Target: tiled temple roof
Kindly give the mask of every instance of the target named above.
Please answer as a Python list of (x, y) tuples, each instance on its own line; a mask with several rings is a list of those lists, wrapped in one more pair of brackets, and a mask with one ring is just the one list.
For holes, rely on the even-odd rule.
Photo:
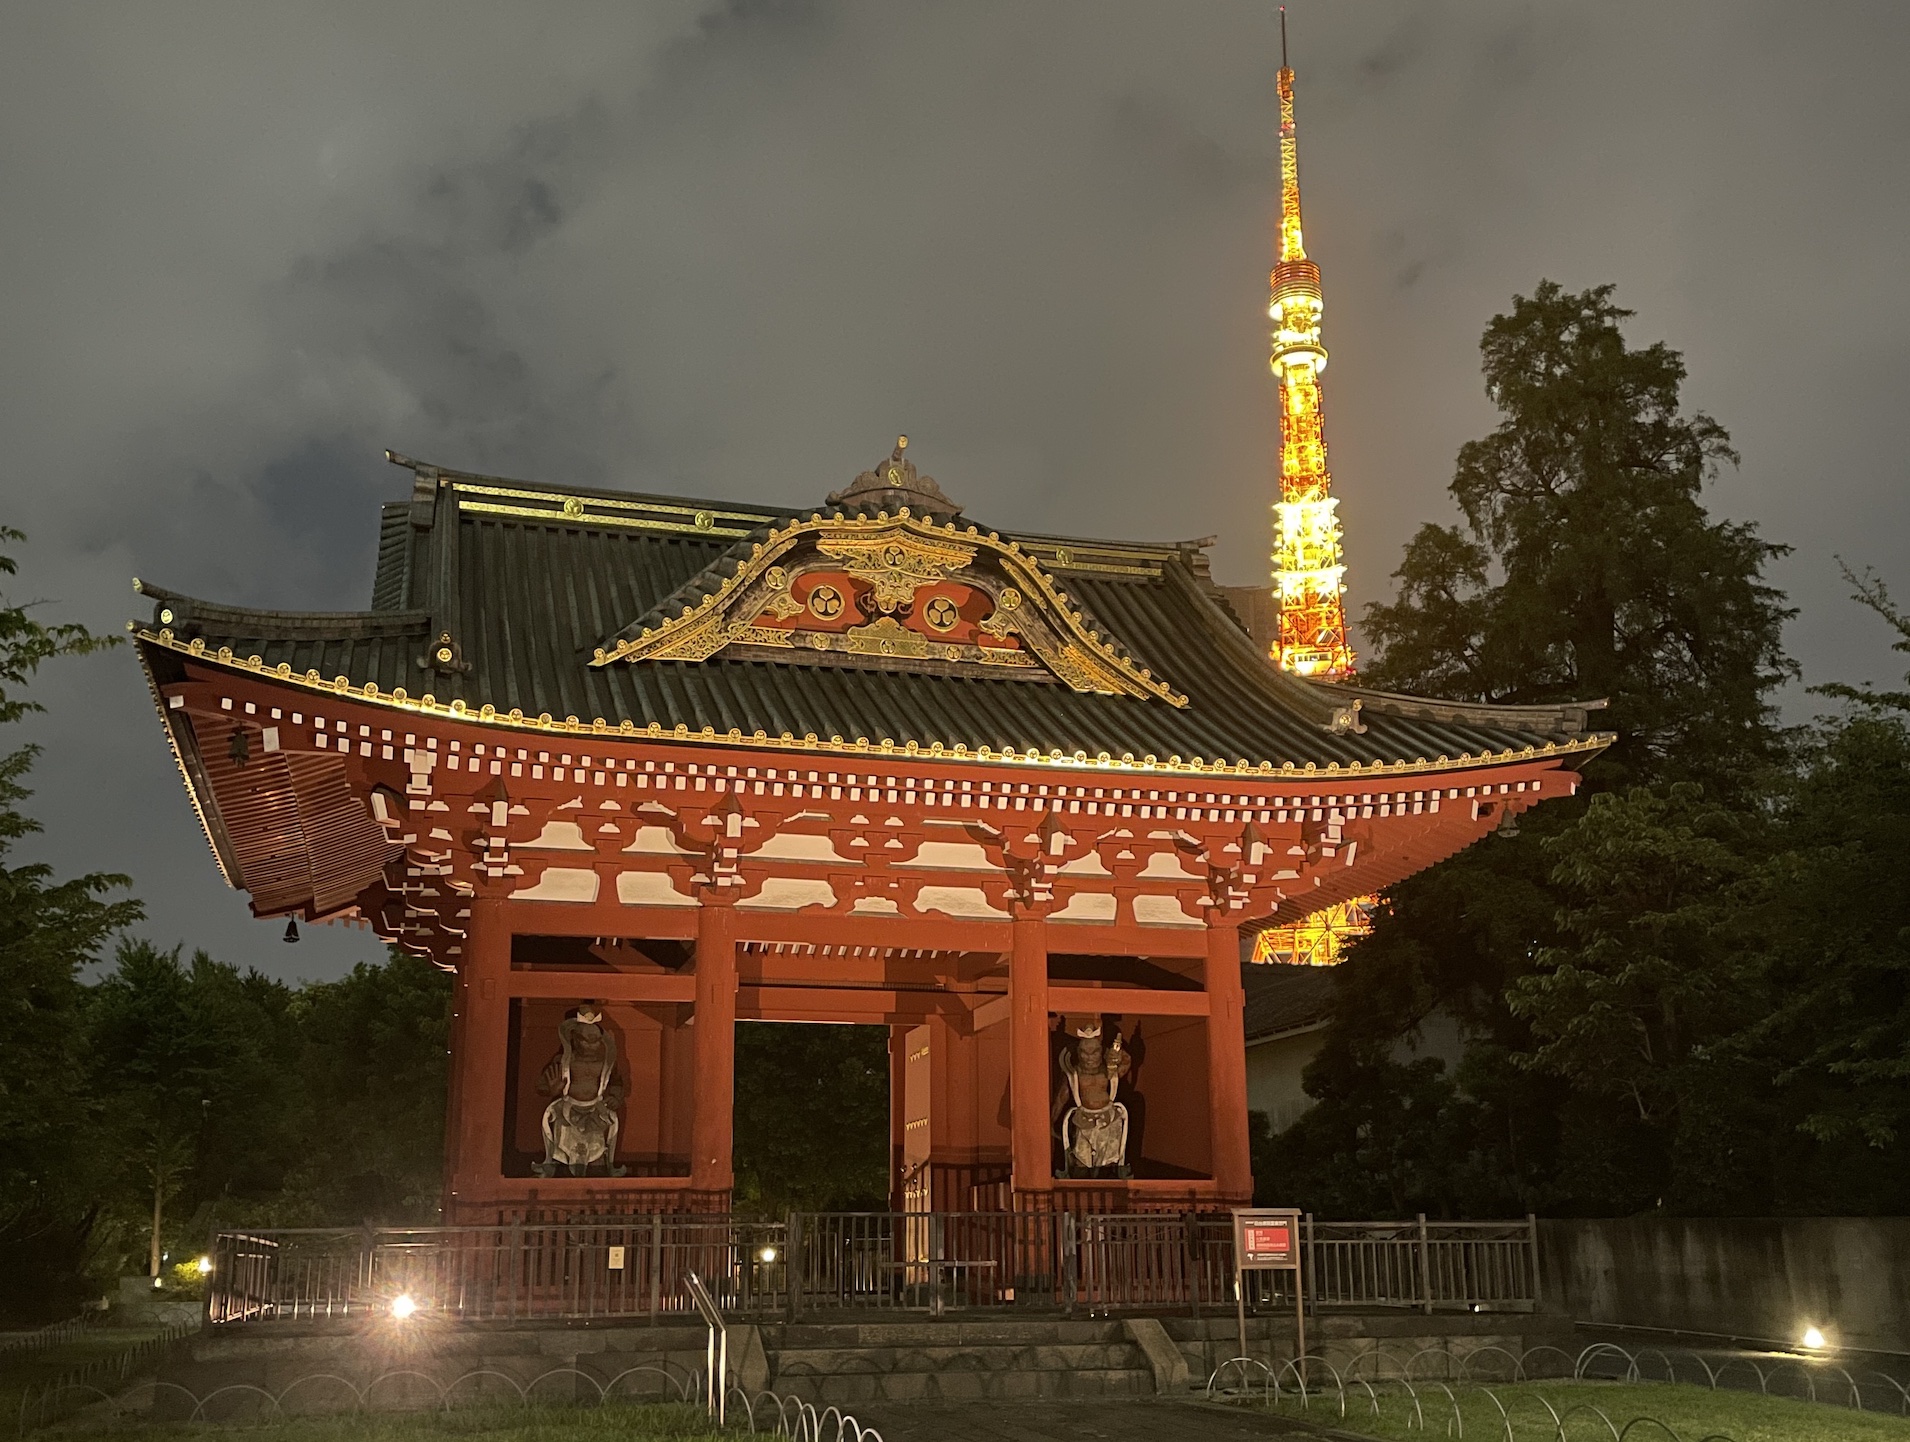
[(550, 485), (459, 473), (396, 458), (416, 471), (413, 499), (384, 506), (370, 610), (317, 615), (222, 606), (147, 584), (155, 612), (136, 629), (154, 652), (188, 648), (310, 684), (456, 708), (462, 714), (529, 725), (601, 724), (652, 735), (814, 741), (822, 749), (909, 743), (972, 755), (1008, 752), (1241, 767), (1430, 770), (1467, 758), (1597, 749), (1584, 706), (1496, 707), (1417, 700), (1303, 680), (1278, 671), (1255, 646), (1210, 579), (1199, 544), (1140, 544), (976, 531), (950, 520), (917, 519), (934, 539), (996, 547), (1001, 561), (1032, 575), (1054, 617), (1131, 695), (1078, 688), (1047, 672), (984, 674), (976, 667), (735, 647), (700, 660), (616, 659), (635, 637), (721, 600), (775, 543), (818, 518), (875, 524), (874, 512), (836, 507), (805, 511)]

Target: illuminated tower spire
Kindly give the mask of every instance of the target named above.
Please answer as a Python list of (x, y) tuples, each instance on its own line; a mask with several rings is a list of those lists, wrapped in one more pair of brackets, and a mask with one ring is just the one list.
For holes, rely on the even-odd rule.
[(1280, 634), (1271, 656), (1281, 668), (1303, 675), (1332, 680), (1350, 675), (1354, 667), (1344, 617), (1341, 537), (1326, 459), (1320, 377), (1328, 356), (1321, 342), (1323, 299), (1318, 265), (1306, 257), (1302, 232), (1292, 68), (1286, 62), (1285, 7), (1281, 7), (1282, 65), (1278, 75), (1280, 118), (1281, 211), (1277, 262), (1271, 273), (1269, 314), (1274, 323), (1270, 365), (1279, 387), (1281, 431), (1280, 473), (1281, 497), (1274, 507), (1273, 585), (1280, 614)]
[[(1277, 261), (1271, 273), (1269, 314), (1274, 323), (1270, 365), (1278, 383), (1281, 422), (1280, 499), (1276, 504), (1272, 561), (1274, 597), (1279, 611), (1279, 634), (1270, 656), (1285, 671), (1326, 680), (1350, 678), (1354, 663), (1345, 628), (1341, 536), (1326, 458), (1320, 378), (1328, 356), (1321, 342), (1323, 297), (1318, 266), (1306, 256), (1302, 232), (1292, 70), (1287, 61), (1285, 6), (1280, 7), (1282, 63), (1278, 76), (1280, 115), (1281, 211)], [(1317, 911), (1293, 924), (1259, 932), (1253, 960), (1318, 965), (1337, 964), (1348, 941), (1370, 930), (1372, 898), (1362, 897)]]

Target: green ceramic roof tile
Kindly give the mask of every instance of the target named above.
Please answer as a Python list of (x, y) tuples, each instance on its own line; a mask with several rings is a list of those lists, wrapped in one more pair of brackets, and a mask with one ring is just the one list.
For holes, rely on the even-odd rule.
[[(1098, 635), (1188, 698), (1183, 708), (1159, 699), (1081, 692), (1047, 679), (886, 669), (877, 657), (834, 665), (717, 655), (706, 661), (590, 662), (604, 640), (650, 626), (713, 593), (775, 524), (810, 512), (570, 489), (424, 468), (436, 483), (429, 502), (384, 507), (372, 607), (364, 613), (302, 614), (233, 608), (153, 588), (155, 628), (276, 667), (452, 701), (539, 716), (766, 734), (1004, 749), (1302, 765), (1435, 761), (1587, 739), (1584, 709), (1476, 707), (1401, 701), (1300, 680), (1279, 671), (1261, 654), (1196, 566), (1194, 549), (1030, 536), (1014, 538), (1042, 562)], [(462, 670), (437, 669), (430, 660), (437, 636), (449, 632), (461, 652)], [(1363, 732), (1331, 729), (1332, 714), (1351, 697), (1361, 699)], [(1090, 555), (1103, 570), (1071, 569), (1062, 554)]]

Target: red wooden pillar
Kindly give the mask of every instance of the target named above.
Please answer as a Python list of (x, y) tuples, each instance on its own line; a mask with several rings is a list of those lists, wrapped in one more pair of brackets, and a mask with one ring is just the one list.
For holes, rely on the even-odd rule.
[(1010, 1025), (1010, 1085), (1012, 1188), (1018, 1194), (1053, 1191), (1053, 1164), (1049, 1122), (1050, 1096), (1047, 925), (1044, 915), (1017, 912), (1013, 924), (1013, 943), (1009, 971)]
[(511, 960), (511, 936), (506, 904), (500, 899), (474, 899), (459, 973), (458, 1014), (454, 1026), (452, 1095), (454, 1106), (449, 1122), (447, 1220), (468, 1221), (484, 1220), (473, 1209), (481, 1209), (492, 1197), (502, 1173), (509, 1018), (508, 984)]
[(906, 1123), (908, 1114), (907, 1081), (907, 1051), (909, 1026), (892, 1024), (888, 1027), (889, 1037), (888, 1046), (890, 1070), (890, 1134), (891, 1168), (890, 1209), (897, 1212), (905, 1210), (903, 1174), (905, 1165)]
[(706, 1201), (726, 1207), (733, 1184), (733, 1114), (737, 971), (735, 949), (733, 907), (705, 892), (699, 912), (695, 951), (695, 1007), (693, 1033), (693, 1089), (690, 1188), (706, 1195)]
[(454, 977), (447, 1041), (448, 1058), (446, 1080), (446, 1131), (442, 1172), (440, 1221), (451, 1223), (460, 1154), (460, 1119), (462, 1115), (462, 1064), (468, 1048), (465, 1038), (465, 1026), (470, 1007), (471, 979), (467, 963)]
[(1209, 1097), (1214, 1179), (1223, 1200), (1242, 1202), (1251, 1201), (1253, 1182), (1247, 1124), (1247, 1098), (1244, 1041), (1244, 993), (1241, 980), (1239, 922), (1231, 917), (1215, 916), (1209, 920), (1204, 980), (1210, 1007), (1207, 1025)]

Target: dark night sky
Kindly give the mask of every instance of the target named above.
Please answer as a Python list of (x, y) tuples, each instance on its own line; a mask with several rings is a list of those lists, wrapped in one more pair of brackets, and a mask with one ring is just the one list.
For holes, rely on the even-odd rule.
[[(1128, 539), (1218, 534), (1217, 571), (1243, 584), (1263, 575), (1273, 430), (1264, 305), (1275, 187), (1275, 22), (1270, 4), (379, 4), (12, 4), (0, 12), (0, 418), (7, 444), (0, 518), (32, 533), (17, 592), (108, 629), (135, 613), (134, 574), (218, 600), (353, 609), (368, 596), (377, 504), (409, 486), (381, 449), (512, 475), (790, 503), (818, 501), (910, 432), (913, 457), (983, 522)], [(1909, 8), (1895, 3), (1293, 3), (1308, 247), (1325, 271), (1328, 431), (1356, 608), (1385, 593), (1401, 544), (1422, 519), (1446, 519), (1454, 451), (1493, 422), (1478, 383), (1476, 341), (1488, 317), (1538, 280), (1617, 284), (1639, 340), (1664, 339), (1688, 356), (1691, 399), (1729, 427), (1745, 457), (1710, 502), (1796, 548), (1775, 574), (1803, 611), (1788, 637), (1810, 681), (1894, 677), (1885, 628), (1846, 601), (1835, 558), (1876, 568), (1910, 594), (1910, 515), (1901, 432), (1910, 346)], [(287, 975), (330, 975), (378, 949), (370, 934), (315, 927), (295, 950), (218, 881), (129, 652), (43, 672), (35, 853), (61, 868), (129, 871), (151, 914), (148, 934)]]

